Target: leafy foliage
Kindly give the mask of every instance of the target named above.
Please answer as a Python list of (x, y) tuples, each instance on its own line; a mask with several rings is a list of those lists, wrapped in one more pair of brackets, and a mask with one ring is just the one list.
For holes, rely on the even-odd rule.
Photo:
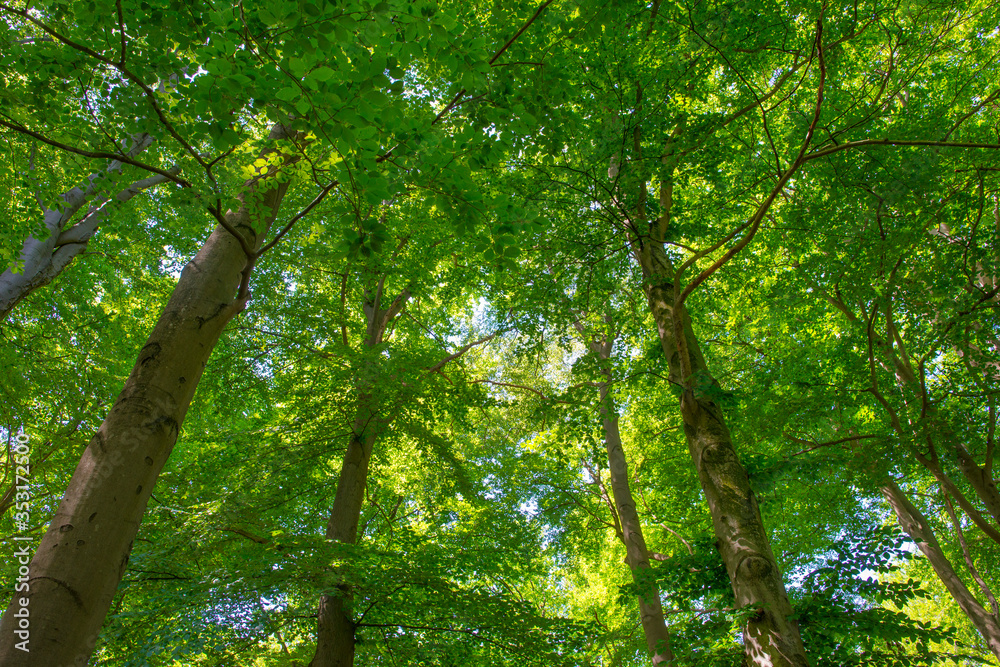
[[(28, 433), (32, 442), (30, 537), (44, 530), (90, 436), (102, 423), (181, 271), (228, 209), (260, 207), (241, 185), (266, 176), (289, 187), (263, 253), (251, 257), (250, 302), (214, 351), (169, 462), (159, 479), (93, 661), (102, 665), (302, 665), (315, 649), (317, 600), (333, 590), (351, 592), (359, 665), (648, 665), (634, 602), (658, 587), (677, 665), (734, 665), (742, 659), (741, 629), (756, 610), (737, 607), (676, 408), (685, 387), (723, 413), (750, 481), (810, 659), (814, 665), (996, 665), (989, 646), (897, 524), (879, 489), (897, 479), (937, 537), (940, 551), (989, 617), (1000, 564), (991, 486), (996, 446), (1000, 244), (996, 6), (989, 2), (631, 2), (523, 3), (273, 0), (250, 3), (56, 0), (0, 8), (0, 264), (17, 276), (32, 245), (50, 239), (45, 214), (65, 210), (67, 192), (92, 189), (62, 232), (105, 205), (107, 213), (86, 251), (0, 321), (0, 436)], [(633, 580), (625, 564), (602, 430), (608, 404), (618, 411), (633, 498), (653, 563)], [(323, 539), (348, 443), (371, 424), (377, 433), (355, 545)], [(671, 378), (644, 290), (672, 284), (713, 373)], [(7, 455), (0, 498), (2, 534), (12, 540), (16, 471)], [(618, 336), (607, 361), (589, 353), (575, 326)], [(658, 243), (676, 274), (646, 276), (635, 259)], [(371, 314), (395, 301), (402, 304), (375, 343)], [(165, 180), (123, 201), (118, 195), (152, 174)], [(18, 566), (2, 564), (8, 595)], [(614, 380), (604, 399), (596, 389), (608, 372)]]

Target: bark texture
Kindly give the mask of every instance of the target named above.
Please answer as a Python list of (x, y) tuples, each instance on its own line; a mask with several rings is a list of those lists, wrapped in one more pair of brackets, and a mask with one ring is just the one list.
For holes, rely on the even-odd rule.
[[(334, 501), (326, 531), (326, 539), (352, 544), (356, 542), (371, 456), (378, 437), (385, 425), (378, 414), (377, 401), (374, 390), (378, 380), (375, 366), (371, 363), (358, 379), (358, 397), (356, 414), (351, 436), (343, 461)], [(335, 590), (322, 595), (318, 607), (317, 649), (308, 667), (351, 667), (354, 663), (356, 639), (351, 591), (347, 585), (340, 585)], [(374, 288), (366, 294), (364, 309), (367, 321), (367, 330), (364, 345), (372, 351), (381, 343), (388, 324), (399, 314), (409, 298), (409, 290), (403, 290), (386, 310), (379, 308), (385, 284), (383, 276)]]
[[(599, 382), (602, 421), (611, 478), (612, 494), (621, 529), (620, 538), (626, 549), (626, 559), (634, 581), (640, 592), (638, 599), (641, 625), (653, 665), (659, 667), (673, 664), (674, 657), (660, 599), (660, 592), (655, 579), (648, 576), (650, 572), (650, 560), (637, 509), (630, 487), (627, 462), (622, 443), (617, 412), (613, 404), (611, 393), (613, 378), (609, 363), (614, 339), (609, 335), (604, 341), (588, 341), (589, 348), (602, 360), (603, 380)], [(583, 335), (582, 327), (577, 327)]]
[(890, 479), (880, 488), (895, 513), (899, 524), (916, 543), (931, 565), (937, 575), (958, 605), (982, 635), (992, 653), (1000, 659), (1000, 620), (985, 609), (968, 589), (942, 550), (929, 523), (894, 481)]
[(671, 384), (681, 389), (680, 406), (688, 447), (709, 507), (719, 550), (726, 567), (738, 606), (755, 609), (743, 631), (746, 656), (751, 664), (763, 667), (801, 667), (808, 664), (797, 623), (790, 618), (792, 611), (762, 520), (757, 502), (745, 470), (739, 460), (722, 412), (711, 397), (718, 385), (708, 368), (692, 330), (690, 319), (684, 307), (674, 310), (673, 267), (661, 244), (648, 239), (636, 252), (644, 277), (646, 294), (668, 364)]
[[(43, 208), (43, 222), (48, 236), (43, 240), (29, 236), (22, 245), (21, 266), (18, 272), (7, 269), (0, 276), (0, 323), (16, 305), (35, 290), (49, 283), (85, 250), (90, 239), (111, 210), (109, 198), (99, 192), (101, 177), (119, 172), (123, 164), (114, 160), (104, 172), (92, 174), (85, 188), (75, 187), (62, 195), (63, 211)], [(130, 184), (112, 197), (116, 202), (124, 203), (142, 191), (167, 180), (164, 176), (157, 174)], [(149, 135), (141, 135), (135, 139), (127, 155), (131, 157), (148, 147), (153, 141)], [(89, 202), (87, 213), (77, 222), (70, 224), (75, 215)], [(179, 169), (173, 168), (168, 173), (179, 174)]]
[[(139, 356), (120, 396), (84, 452), (55, 515), (29, 567), (30, 592), (17, 594), (0, 622), (0, 664), (4, 667), (68, 667), (86, 664), (93, 650), (103, 621), (128, 562), (129, 555), (153, 486), (175, 443), (184, 417), (211, 352), (228, 322), (245, 304), (234, 300), (248, 257), (232, 234), (219, 225), (183, 271), (175, 289)], [(258, 248), (288, 186), (266, 179), (248, 182), (245, 192), (257, 194), (263, 200), (253, 216), (246, 206), (226, 215), (228, 223), (243, 235), (249, 248)], [(15, 613), (21, 596), (29, 598), (31, 636), (28, 653), (14, 648)], [(271, 139), (284, 136), (276, 129)]]

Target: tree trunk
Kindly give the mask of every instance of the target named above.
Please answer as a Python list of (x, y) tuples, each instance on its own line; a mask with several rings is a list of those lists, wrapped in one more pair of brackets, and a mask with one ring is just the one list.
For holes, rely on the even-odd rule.
[(894, 481), (890, 479), (881, 487), (881, 491), (888, 501), (894, 512), (900, 525), (914, 541), (928, 560), (937, 575), (958, 605), (984, 638), (992, 653), (1000, 659), (1000, 621), (985, 610), (964, 584), (943, 552), (927, 520), (911, 502)]
[[(43, 208), (43, 222), (48, 234), (44, 241), (29, 236), (22, 245), (20, 271), (16, 273), (9, 269), (0, 274), (0, 323), (4, 320), (12, 309), (33, 291), (51, 282), (73, 259), (84, 251), (88, 242), (108, 213), (110, 204), (104, 196), (97, 196), (84, 218), (67, 228), (68, 221), (90, 200), (94, 198), (101, 178), (121, 170), (122, 162), (113, 161), (104, 172), (90, 175), (87, 189), (75, 187), (62, 195), (63, 211)], [(117, 193), (113, 198), (118, 202), (124, 203), (140, 192), (167, 180), (164, 176), (158, 174), (131, 184)], [(137, 137), (127, 155), (131, 157), (148, 147), (153, 141), (147, 134)], [(168, 173), (179, 174), (179, 168), (171, 168)]]
[[(236, 238), (219, 225), (182, 272), (177, 285), (137, 361), (117, 401), (84, 452), (55, 515), (29, 567), (29, 591), (16, 593), (0, 623), (0, 664), (4, 667), (58, 667), (86, 664), (95, 646), (103, 622), (127, 563), (152, 488), (175, 443), (185, 415), (210, 354), (228, 321), (244, 307), (242, 302), (233, 301), (248, 259)], [(227, 222), (244, 235), (249, 248), (259, 247), (289, 185), (265, 180), (247, 182), (246, 193), (261, 192), (261, 220), (255, 220), (246, 206), (226, 214)], [(25, 607), (31, 612), (29, 653), (16, 648), (18, 620), (13, 613)], [(271, 139), (284, 136), (277, 128)], [(30, 603), (20, 604), (22, 596)]]
[(710, 397), (719, 386), (707, 367), (685, 308), (674, 311), (673, 266), (660, 243), (648, 240), (636, 254), (643, 271), (646, 294), (668, 364), (671, 384), (682, 388), (680, 407), (686, 438), (711, 514), (718, 546), (733, 588), (737, 606), (755, 609), (743, 631), (745, 650), (749, 663), (763, 667), (801, 667), (808, 664), (797, 623), (790, 619), (792, 611), (761, 517), (758, 505), (745, 470), (739, 460), (721, 410)]
[(609, 331), (605, 339), (600, 341), (588, 340), (583, 326), (578, 321), (575, 326), (591, 350), (600, 358), (602, 365), (601, 372), (605, 379), (598, 383), (601, 401), (600, 409), (610, 472), (612, 492), (621, 530), (619, 537), (626, 549), (626, 560), (639, 593), (638, 600), (641, 624), (654, 667), (672, 665), (674, 658), (670, 645), (669, 633), (665, 623), (659, 589), (655, 579), (651, 576), (648, 552), (635, 502), (630, 489), (627, 462), (623, 448), (619, 427), (618, 415), (610, 392), (613, 378), (609, 363), (615, 336)]
[(953, 497), (959, 505), (977, 527), (986, 535), (996, 543), (1000, 545), (1000, 531), (988, 522), (981, 512), (972, 505), (963, 493), (943, 470), (937, 460), (929, 458), (914, 450), (915, 458), (932, 474), (943, 491)]
[[(945, 435), (945, 442), (953, 446), (959, 468), (996, 523), (1000, 527), (1000, 495), (994, 481), (985, 469), (981, 468), (953, 432)], [(922, 397), (921, 404), (930, 404), (926, 409), (926, 415), (918, 420), (933, 423), (937, 420), (937, 410), (926, 395), (926, 390), (921, 380), (917, 378), (912, 369), (915, 364), (902, 346), (902, 340), (897, 333), (895, 338), (900, 348), (898, 354), (890, 342), (879, 341), (894, 370), (898, 388), (903, 397), (904, 405), (910, 407), (906, 399), (907, 393)], [(956, 497), (963, 509), (977, 525), (995, 541), (1000, 542), (1000, 535), (995, 528), (986, 523), (982, 515), (970, 505), (939, 466), (933, 444), (931, 444), (932, 460), (916, 453), (916, 458), (933, 473), (946, 491)], [(912, 436), (920, 436), (919, 426), (910, 421)], [(901, 436), (911, 435), (904, 432), (902, 423), (894, 425)], [(892, 320), (887, 316), (887, 328), (893, 329)], [(927, 434), (929, 444), (933, 442)]]
[[(932, 433), (926, 430), (926, 425), (937, 421), (937, 408), (926, 392), (924, 384), (912, 369), (916, 366), (923, 374), (923, 368), (906, 351), (900, 334), (893, 324), (891, 307), (886, 306), (887, 337), (883, 338), (875, 333), (874, 327), (868, 328), (868, 337), (885, 356), (882, 366), (892, 372), (907, 412), (906, 424), (884, 403), (892, 428), (902, 441), (925, 438), (928, 445), (927, 455), (912, 445), (910, 450), (916, 460), (932, 474), (946, 497), (953, 497), (975, 526), (994, 542), (1000, 544), (1000, 531), (974, 506), (942, 467)], [(897, 485), (890, 483), (880, 489), (894, 510), (898, 523), (917, 543), (931, 564), (936, 574), (966, 615), (985, 638), (996, 655), (997, 618), (988, 614), (964, 585), (943, 553), (928, 523)], [(1000, 498), (989, 467), (981, 467), (962, 443), (958, 441), (954, 433), (944, 433), (945, 446), (954, 446), (959, 468), (994, 520), (1000, 526)], [(858, 324), (859, 320), (843, 301), (826, 295), (826, 299), (838, 309), (851, 323)], [(919, 396), (920, 416), (910, 419), (919, 410), (908, 401), (908, 396)], [(955, 516), (956, 537), (965, 549), (959, 525)], [(991, 447), (987, 446), (987, 459), (992, 456)], [(816, 293), (824, 294), (817, 284)]]
[[(361, 413), (371, 414), (367, 407), (361, 406), (354, 428), (360, 428), (362, 435), (356, 430), (348, 445), (344, 458), (333, 505), (326, 532), (327, 539), (352, 544), (356, 542), (360, 513), (362, 507), (370, 459), (375, 441), (375, 428)], [(317, 649), (309, 667), (350, 667), (354, 664), (355, 640), (351, 595), (348, 586), (338, 586), (336, 592), (322, 595), (318, 611)]]
[(615, 505), (620, 521), (622, 533), (621, 538), (626, 550), (626, 558), (635, 583), (639, 590), (638, 600), (641, 624), (654, 666), (673, 664), (674, 658), (660, 600), (660, 591), (655, 579), (650, 576), (650, 564), (647, 547), (642, 531), (638, 513), (629, 485), (627, 464), (621, 440), (617, 415), (609, 404), (609, 382), (601, 382), (600, 387), (602, 406), (603, 427), (611, 477), (611, 484)]
[[(326, 539), (351, 544), (356, 542), (361, 509), (363, 504), (369, 466), (375, 442), (387, 423), (379, 417), (373, 389), (378, 381), (377, 372), (371, 365), (368, 371), (358, 378), (358, 406), (350, 440), (343, 461), (334, 501), (326, 531)], [(353, 667), (356, 641), (351, 591), (347, 585), (338, 585), (336, 591), (321, 595), (318, 611), (317, 649), (308, 667)], [(363, 310), (367, 320), (367, 331), (364, 344), (369, 351), (374, 350), (382, 341), (387, 326), (402, 310), (411, 295), (405, 288), (385, 311), (380, 308), (384, 285), (383, 275), (374, 289), (367, 292)]]

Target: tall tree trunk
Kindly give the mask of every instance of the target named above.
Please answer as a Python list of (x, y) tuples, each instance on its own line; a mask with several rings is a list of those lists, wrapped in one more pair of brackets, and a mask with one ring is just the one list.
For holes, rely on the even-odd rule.
[(881, 491), (888, 501), (894, 512), (900, 525), (914, 541), (928, 560), (937, 575), (958, 605), (984, 638), (992, 653), (1000, 659), (1000, 622), (983, 607), (967, 588), (943, 552), (927, 520), (891, 478), (881, 487)]
[[(355, 434), (351, 439), (344, 457), (334, 502), (326, 532), (327, 539), (352, 544), (356, 542), (360, 513), (362, 507), (370, 460), (376, 438), (374, 425), (364, 415), (373, 416), (368, 407), (361, 405), (355, 424)], [(351, 593), (347, 586), (339, 586), (336, 591), (322, 595), (318, 611), (317, 649), (309, 667), (350, 667), (354, 664), (355, 640)]]
[[(954, 495), (964, 510), (976, 524), (994, 540), (1000, 542), (1000, 535), (995, 528), (986, 523), (980, 513), (971, 506), (940, 466), (931, 435), (920, 433), (920, 429), (938, 420), (938, 411), (927, 395), (925, 385), (915, 374), (914, 366), (923, 374), (923, 367), (913, 361), (892, 321), (891, 309), (887, 307), (886, 326), (891, 333), (889, 342), (876, 337), (875, 342), (884, 352), (894, 372), (897, 385), (907, 409), (911, 408), (907, 395), (921, 396), (920, 411), (924, 416), (906, 420), (911, 433), (906, 433), (900, 420), (894, 420), (893, 426), (902, 437), (925, 435), (930, 446), (930, 460), (914, 450), (917, 459), (932, 472), (948, 493)], [(955, 450), (958, 467), (997, 525), (1000, 526), (1000, 495), (990, 473), (981, 467), (953, 432), (944, 432), (944, 441)], [(917, 413), (917, 408), (912, 408), (911, 414)]]
[[(903, 442), (924, 439), (928, 446), (926, 453), (911, 444), (910, 452), (919, 463), (932, 474), (946, 497), (953, 497), (975, 526), (996, 543), (1000, 543), (1000, 532), (971, 502), (942, 467), (934, 439), (942, 436), (943, 429), (926, 430), (938, 419), (937, 410), (917, 372), (924, 373), (923, 368), (906, 350), (903, 339), (893, 322), (891, 302), (885, 307), (886, 337), (879, 336), (872, 323), (868, 324), (866, 333), (872, 343), (869, 364), (873, 369), (875, 363), (874, 350), (880, 350), (884, 356), (881, 362), (882, 368), (891, 372), (904, 406), (903, 419), (884, 398), (880, 398), (893, 430)], [(965, 586), (944, 554), (928, 522), (892, 480), (879, 489), (892, 506), (899, 525), (918, 545), (927, 558), (939, 579), (968, 618), (984, 637), (993, 652), (997, 652), (997, 619), (983, 608)], [(1000, 500), (989, 467), (981, 468), (962, 443), (951, 433), (943, 432), (945, 446), (954, 447), (959, 468), (994, 520), (1000, 523)], [(862, 322), (841, 299), (825, 293), (821, 287), (813, 283), (815, 293), (821, 295), (853, 324), (858, 325)], [(876, 397), (880, 396), (876, 376), (873, 371), (872, 382)], [(963, 538), (959, 529), (955, 534), (964, 550)], [(909, 397), (919, 397), (919, 403)], [(958, 528), (957, 516), (953, 524)], [(988, 457), (993, 455), (988, 446)]]
[[(31, 235), (23, 244), (20, 259), (22, 265), (17, 273), (8, 268), (0, 276), (0, 323), (17, 304), (35, 290), (51, 282), (73, 259), (84, 251), (88, 242), (103, 221), (112, 205), (104, 195), (96, 194), (102, 179), (121, 170), (122, 162), (113, 161), (104, 172), (90, 175), (86, 188), (75, 187), (61, 195), (63, 211), (43, 208), (43, 223), (48, 235), (43, 241)], [(131, 184), (114, 195), (113, 200), (123, 203), (142, 191), (168, 180), (164, 176), (157, 174)], [(149, 135), (138, 135), (126, 155), (132, 157), (151, 145), (153, 141)], [(90, 201), (87, 213), (75, 224), (67, 224), (80, 209)], [(171, 168), (167, 173), (178, 174), (179, 168)]]
[[(374, 389), (378, 381), (377, 372), (372, 364), (358, 379), (358, 405), (350, 439), (343, 461), (334, 501), (326, 531), (326, 539), (352, 544), (356, 542), (361, 510), (363, 503), (370, 461), (377, 438), (386, 425), (378, 414)], [(347, 585), (339, 585), (336, 591), (323, 594), (318, 605), (317, 649), (308, 667), (353, 667), (356, 641), (351, 591)], [(367, 332), (363, 345), (371, 352), (381, 343), (388, 324), (400, 313), (411, 295), (405, 288), (386, 310), (379, 308), (384, 286), (384, 275), (375, 287), (366, 294), (364, 309), (367, 321)]]
[(600, 384), (601, 396), (601, 411), (604, 430), (604, 443), (608, 451), (608, 466), (611, 471), (611, 490), (615, 498), (615, 505), (622, 528), (622, 542), (625, 546), (625, 556), (634, 581), (639, 590), (639, 620), (642, 624), (642, 631), (646, 638), (646, 645), (656, 666), (673, 664), (674, 655), (670, 648), (670, 635), (663, 617), (663, 607), (660, 602), (660, 590), (651, 574), (649, 563), (649, 554), (639, 517), (628, 481), (628, 465), (622, 443), (621, 433), (618, 429), (618, 416), (605, 401), (609, 399), (609, 380)]
[(686, 440), (710, 510), (718, 546), (733, 588), (737, 606), (755, 609), (743, 631), (745, 653), (751, 664), (772, 667), (801, 667), (808, 664), (797, 623), (791, 619), (792, 611), (762, 520), (758, 505), (745, 470), (739, 460), (721, 410), (711, 398), (712, 391), (719, 389), (705, 362), (685, 308), (674, 310), (674, 269), (661, 243), (648, 239), (636, 253), (642, 269), (648, 301), (668, 363), (671, 384), (682, 389), (680, 405)]
[(668, 630), (665, 623), (658, 584), (651, 574), (649, 556), (634, 498), (630, 489), (627, 464), (620, 433), (617, 413), (613, 405), (610, 392), (613, 379), (608, 363), (613, 341), (610, 337), (601, 343), (591, 342), (590, 346), (604, 362), (602, 373), (605, 379), (599, 383), (602, 421), (611, 478), (612, 493), (622, 532), (621, 539), (626, 549), (626, 557), (634, 582), (639, 590), (638, 601), (641, 624), (653, 665), (657, 667), (673, 664), (674, 659)]
[[(117, 401), (84, 452), (55, 515), (29, 566), (29, 591), (16, 593), (0, 623), (0, 664), (4, 667), (58, 667), (86, 664), (95, 647), (102, 624), (127, 565), (129, 555), (153, 486), (175, 443), (184, 418), (207, 361), (226, 324), (245, 304), (234, 300), (248, 259), (236, 237), (219, 225), (182, 272), (177, 285), (137, 361)], [(252, 216), (246, 205), (226, 214), (227, 222), (243, 235), (248, 248), (259, 248), (289, 185), (266, 178), (247, 182), (244, 192), (262, 200)], [(30, 611), (30, 640), (28, 653), (16, 647), (18, 620), (13, 614), (25, 606)], [(276, 127), (270, 138), (283, 138), (283, 131)], [(28, 605), (19, 604), (26, 596)]]
[[(629, 486), (627, 464), (622, 446), (617, 416), (604, 415), (603, 422), (614, 500), (622, 528), (622, 541), (625, 546), (627, 561), (639, 593), (637, 597), (641, 624), (653, 665), (658, 667), (673, 664), (674, 657), (660, 599), (660, 589), (651, 574), (649, 555), (633, 497)], [(601, 385), (602, 394), (606, 394), (606, 385)]]

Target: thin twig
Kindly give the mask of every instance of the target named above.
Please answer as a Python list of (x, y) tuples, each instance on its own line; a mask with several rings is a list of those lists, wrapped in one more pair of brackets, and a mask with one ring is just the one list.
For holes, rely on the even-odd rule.
[(553, 0), (546, 0), (537, 10), (533, 16), (519, 29), (517, 33), (507, 41), (504, 45), (488, 62), (491, 66), (500, 57), (541, 14), (543, 10), (551, 4)]

